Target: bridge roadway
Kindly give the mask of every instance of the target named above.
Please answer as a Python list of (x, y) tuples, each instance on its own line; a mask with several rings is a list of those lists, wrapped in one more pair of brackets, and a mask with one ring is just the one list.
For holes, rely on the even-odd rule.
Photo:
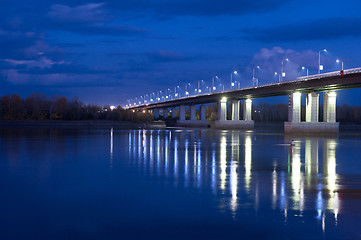
[(218, 102), (225, 96), (228, 100), (234, 100), (251, 99), (276, 96), (287, 95), (296, 92), (304, 93), (315, 92), (320, 92), (331, 91), (361, 87), (361, 68), (355, 68), (353, 69), (344, 70), (342, 75), (340, 71), (332, 72), (316, 75), (311, 75), (307, 77), (301, 77), (291, 81), (286, 81), (279, 83), (275, 83), (253, 87), (231, 90), (227, 91), (203, 94), (169, 100), (161, 102), (144, 104), (128, 107), (128, 109), (138, 110), (145, 109), (149, 110), (157, 108), (168, 108), (177, 107), (183, 105), (195, 105)]

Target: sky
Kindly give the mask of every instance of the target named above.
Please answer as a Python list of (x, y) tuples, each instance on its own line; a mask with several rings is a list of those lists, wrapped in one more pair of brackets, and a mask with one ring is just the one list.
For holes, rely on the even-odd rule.
[[(252, 71), (255, 66), (261, 66), (255, 72), (260, 85), (277, 81), (275, 72), (281, 72), (281, 60), (290, 59), (284, 63), (285, 80), (301, 76), (306, 74), (302, 67), (309, 68), (309, 74), (316, 74), (318, 69), (318, 55), (320, 50), (328, 49), (320, 54), (324, 72), (340, 70), (342, 65), (335, 60), (343, 60), (345, 69), (361, 67), (361, 0), (355, 0), (226, 0), (222, 1), (210, 0), (105, 0), (94, 1), (80, 0), (60, 0), (56, 1), (34, 0), (2, 0), (0, 27), (0, 95), (17, 94), (25, 98), (32, 93), (42, 93), (48, 96), (57, 95), (65, 96), (70, 99), (77, 97), (85, 103), (94, 103), (104, 105), (126, 105), (128, 99), (167, 91), (174, 94), (174, 87), (179, 86), (177, 90), (180, 94), (185, 91), (185, 86), (190, 83), (189, 89), (196, 89), (199, 80), (202, 89), (211, 86), (214, 76), (216, 86), (229, 88), (231, 73), (237, 71), (232, 77), (242, 87), (252, 86)], [(361, 89), (338, 91), (338, 104), (361, 105)]]

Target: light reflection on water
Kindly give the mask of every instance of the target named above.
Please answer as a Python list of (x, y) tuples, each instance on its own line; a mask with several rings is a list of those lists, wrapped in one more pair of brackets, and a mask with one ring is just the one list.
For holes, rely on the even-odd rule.
[[(337, 140), (330, 138), (319, 138), (305, 137), (295, 138), (295, 146), (289, 146), (290, 139), (285, 138), (285, 144), (274, 144), (273, 148), (278, 148), (277, 151), (288, 150), (287, 159), (274, 159), (272, 171), (262, 171), (262, 167), (254, 157), (254, 151), (263, 151), (262, 147), (254, 148), (254, 142), (257, 142), (253, 132), (231, 131), (169, 130), (133, 130), (128, 133), (129, 146), (131, 161), (141, 163), (139, 167), (144, 169), (150, 175), (165, 176), (170, 178), (176, 186), (181, 185), (187, 188), (209, 189), (217, 196), (220, 209), (226, 208), (236, 216), (242, 208), (249, 208), (258, 209), (260, 202), (268, 202), (271, 209), (282, 211), (286, 223), (290, 209), (298, 212), (292, 214), (303, 217), (303, 212), (313, 210), (324, 226), (326, 216), (324, 212), (332, 213), (334, 218), (334, 224), (337, 224), (338, 213), (342, 210), (342, 202), (337, 191), (338, 187), (337, 164), (336, 158)], [(156, 170), (152, 169), (152, 161), (156, 162)], [(271, 195), (265, 196), (267, 189), (271, 189)], [(252, 167), (256, 164), (257, 168)], [(153, 161), (154, 154), (156, 157)]]
[[(278, 133), (261, 132), (172, 129), (159, 130), (155, 129), (127, 130), (115, 129), (68, 129), (36, 128), (20, 129), (0, 129), (0, 189), (3, 193), (0, 202), (0, 239), (8, 239), (2, 236), (18, 234), (17, 239), (25, 239), (31, 233), (42, 239), (67, 239), (67, 235), (59, 236), (55, 234), (74, 232), (74, 239), (90, 236), (94, 239), (107, 239), (103, 232), (108, 232), (117, 239), (123, 239), (125, 232), (129, 237), (124, 239), (173, 239), (174, 232), (180, 233), (178, 239), (199, 239), (200, 235), (207, 239), (271, 239), (318, 238), (358, 239), (361, 233), (361, 209), (359, 204), (361, 195), (361, 163), (358, 159), (361, 154), (361, 135), (317, 136), (309, 137), (305, 136), (293, 137)], [(32, 219), (19, 224), (18, 219)], [(293, 138), (295, 144), (292, 148), (289, 144)]]

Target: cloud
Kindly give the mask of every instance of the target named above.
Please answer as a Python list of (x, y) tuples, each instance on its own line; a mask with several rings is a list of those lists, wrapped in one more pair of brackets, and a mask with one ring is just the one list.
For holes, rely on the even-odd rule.
[(273, 27), (265, 29), (245, 29), (243, 32), (245, 33), (245, 37), (250, 40), (258, 40), (264, 42), (289, 41), (317, 40), (333, 39), (351, 36), (352, 37), (357, 37), (361, 36), (361, 18), (335, 18), (331, 19), (320, 19), (312, 21), (299, 23), (290, 25), (286, 25), (278, 27)]
[(133, 26), (129, 26), (117, 24), (109, 24), (110, 20), (113, 18), (108, 11), (104, 10), (105, 3), (87, 3), (89, 4), (80, 5), (72, 7), (66, 5), (56, 4), (51, 6), (51, 11), (47, 14), (51, 21), (46, 28), (52, 29), (71, 32), (80, 34), (97, 35), (130, 35), (143, 33), (148, 31), (147, 30), (138, 28)]
[[(23, 60), (5, 59), (4, 61), (16, 67), (17, 66), (23, 66), (27, 68), (39, 68), (41, 69), (50, 68), (57, 63), (50, 59), (45, 57), (42, 57), (38, 60)], [(61, 64), (64, 62), (62, 61), (57, 64)]]
[(73, 7), (68, 6), (59, 4), (55, 4), (51, 6), (51, 9), (48, 15), (51, 19), (62, 22), (77, 23), (86, 23), (103, 22), (109, 20), (109, 16), (106, 10), (102, 8), (106, 3), (89, 3), (87, 4), (81, 5)]
[(127, 0), (119, 1), (113, 0), (115, 1), (108, 1), (109, 6), (113, 6), (123, 10), (142, 11), (154, 12), (159, 17), (181, 15), (206, 16), (231, 15), (243, 15), (251, 13), (269, 12), (278, 8), (293, 0), (259, 0), (255, 1), (243, 0), (231, 0), (227, 1), (211, 0), (171, 0), (173, 1), (165, 0), (155, 0), (151, 1), (139, 0)]
[[(317, 74), (318, 58), (318, 52), (309, 49), (300, 51), (298, 51), (291, 49), (286, 49), (279, 47), (274, 47), (272, 48), (263, 48), (253, 56), (250, 66), (252, 67), (247, 67), (244, 71), (244, 75), (248, 76), (252, 76), (253, 65), (254, 66), (260, 66), (260, 70), (257, 70), (256, 75), (257, 78), (260, 78), (260, 84), (270, 83), (273, 82), (278, 81), (278, 77), (281, 71), (281, 62), (284, 62), (283, 66), (283, 70), (286, 75), (285, 80), (291, 80), (306, 74), (306, 72), (302, 70), (303, 66), (309, 69), (309, 74)], [(286, 61), (287, 58), (290, 61)], [(277, 75), (274, 73), (277, 72)]]
[(148, 58), (153, 62), (172, 62), (187, 61), (193, 59), (188, 57), (187, 57), (182, 54), (177, 52), (160, 50), (160, 51), (149, 53), (147, 53)]

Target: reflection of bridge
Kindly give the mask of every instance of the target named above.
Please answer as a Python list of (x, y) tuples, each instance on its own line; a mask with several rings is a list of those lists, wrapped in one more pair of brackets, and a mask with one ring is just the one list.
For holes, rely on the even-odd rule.
[[(335, 90), (353, 88), (357, 88), (361, 86), (361, 68), (352, 69), (305, 77), (297, 78), (296, 80), (259, 86), (220, 92), (203, 94), (175, 99), (159, 102), (153, 102), (131, 106), (127, 109), (140, 110), (148, 110), (153, 112), (155, 118), (159, 118), (161, 112), (164, 118), (168, 118), (168, 109), (171, 109), (173, 119), (177, 116), (176, 108), (179, 108), (179, 115), (178, 126), (207, 126), (208, 122), (206, 118), (206, 109), (204, 104), (213, 103), (218, 103), (218, 121), (215, 122), (215, 126), (219, 128), (253, 128), (254, 124), (252, 120), (252, 99), (275, 96), (289, 95), (289, 107), (288, 122), (285, 122), (285, 132), (300, 131), (338, 131), (339, 124), (336, 121), (336, 95)], [(301, 121), (301, 95), (306, 93), (306, 117), (305, 122)], [(324, 92), (323, 97), (323, 122), (319, 122), (319, 92)], [(232, 108), (232, 119), (227, 121), (227, 104), (230, 100)], [(243, 120), (239, 119), (240, 100), (243, 100)], [(196, 105), (200, 105), (200, 120), (196, 119)], [(190, 106), (190, 119), (186, 121), (186, 106)]]
[[(307, 211), (316, 211), (318, 219), (324, 222), (326, 217), (326, 213), (331, 213), (336, 221), (341, 208), (341, 199), (338, 193), (338, 182), (336, 154), (337, 142), (336, 138), (325, 138), (305, 137), (294, 139), (296, 143), (294, 147), (289, 147), (288, 156), (284, 154), (282, 158), (275, 158), (282, 146), (278, 146), (278, 150), (264, 149), (269, 155), (264, 162), (265, 155), (259, 155), (259, 151), (255, 151), (255, 136), (252, 132), (229, 131), (225, 132), (215, 131), (199, 131), (177, 130), (173, 131), (153, 130), (133, 130), (128, 133), (129, 157), (141, 170), (144, 174), (171, 179), (176, 186), (183, 186), (187, 188), (210, 189), (216, 195), (221, 196), (222, 206), (228, 208), (235, 214), (246, 203), (258, 210), (259, 206), (265, 203), (274, 210), (279, 209), (284, 213), (286, 219), (289, 210), (301, 213), (290, 215), (300, 216)], [(259, 142), (263, 136), (258, 136)], [(113, 142), (111, 132), (111, 146)], [(286, 137), (286, 142), (291, 141)], [(276, 159), (272, 164), (271, 159)], [(111, 155), (113, 151), (111, 147)]]

